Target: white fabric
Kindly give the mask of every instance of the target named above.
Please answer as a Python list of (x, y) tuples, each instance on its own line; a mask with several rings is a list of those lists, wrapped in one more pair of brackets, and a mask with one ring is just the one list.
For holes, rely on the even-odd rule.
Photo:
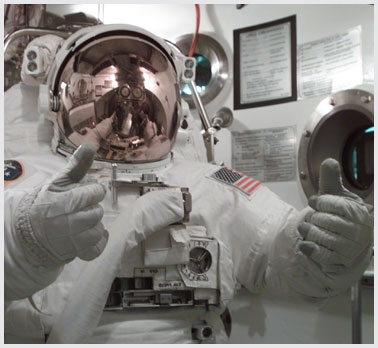
[(4, 106), (5, 110), (4, 117), (4, 158), (9, 159), (19, 155), (23, 155), (30, 154), (34, 155), (37, 148), (40, 156), (51, 153), (50, 142), (53, 135), (53, 124), (49, 121), (45, 120), (43, 116), (38, 113), (38, 102), (39, 88), (20, 83), (13, 86), (4, 94)]
[[(64, 289), (63, 292), (67, 297), (67, 301), (62, 309), (54, 319), (54, 325), (50, 334), (49, 343), (74, 343), (85, 342), (90, 338), (94, 331), (101, 316), (113, 279), (115, 278), (120, 260), (124, 252), (136, 245), (135, 235), (130, 225), (126, 223), (130, 218), (130, 210), (128, 209), (107, 227), (112, 232), (110, 233), (108, 246), (100, 257), (85, 265), (80, 275), (80, 280), (70, 285), (70, 289)], [(132, 196), (126, 200), (130, 203), (136, 199)], [(71, 315), (76, 312), (75, 316)], [(59, 289), (61, 293), (63, 289)]]
[(204, 320), (211, 325), (216, 339), (216, 343), (227, 343), (227, 337), (220, 318), (221, 310), (218, 308), (210, 307), (209, 311), (205, 312), (201, 309), (184, 308), (164, 310), (148, 311), (148, 316), (146, 313), (134, 311), (127, 313), (111, 313), (109, 312), (102, 316), (97, 329), (87, 343), (107, 343), (111, 340), (112, 343), (121, 344), (138, 344), (142, 343), (147, 344), (176, 344), (193, 343), (191, 336), (191, 330), (194, 322), (199, 322)]
[[(148, 229), (140, 230), (140, 222), (145, 215), (141, 208), (139, 201), (143, 201), (143, 197), (139, 198), (135, 204), (135, 201), (138, 196), (138, 189), (133, 192), (129, 192), (123, 196), (122, 202), (120, 202), (119, 209), (122, 213), (115, 219), (111, 217), (107, 220), (105, 216), (104, 222), (109, 221), (108, 229), (111, 231), (108, 246), (100, 257), (93, 262), (87, 264), (85, 268), (81, 273), (80, 281), (73, 285), (73, 289), (68, 296), (68, 300), (63, 312), (58, 315), (57, 320), (57, 324), (53, 327), (48, 343), (57, 343), (62, 342), (66, 343), (85, 342), (91, 337), (102, 314), (110, 287), (118, 269), (122, 257), (127, 260), (128, 251), (136, 246), (137, 242), (148, 237), (156, 229)], [(173, 201), (166, 200), (162, 206), (164, 211), (169, 211), (169, 216), (167, 221), (159, 220), (158, 225), (162, 228), (183, 218), (182, 196), (180, 191), (181, 204), (178, 204), (178, 194), (175, 190), (175, 199)], [(80, 307), (80, 313), (73, 318), (71, 313)], [(126, 223), (132, 221), (131, 216), (136, 216), (133, 223)], [(71, 332), (68, 338), (65, 332)], [(83, 298), (88, 298), (84, 303)], [(134, 209), (130, 209), (133, 205)]]
[[(188, 187), (192, 195), (193, 205), (190, 224), (206, 227), (209, 236), (217, 239), (221, 246), (220, 268), (229, 272), (220, 272), (222, 290), (231, 300), (237, 281), (252, 291), (273, 291), (280, 294), (289, 294), (309, 299), (324, 299), (351, 285), (345, 282), (341, 288), (337, 281), (333, 283), (335, 287), (332, 291), (322, 283), (313, 261), (300, 252), (298, 244), (302, 239), (296, 228), (296, 224), (303, 221), (307, 211), (298, 213), (261, 184), (249, 198), (240, 191), (208, 177), (220, 168), (213, 165), (174, 158), (170, 166), (157, 172), (159, 179), (172, 186)], [(189, 321), (184, 325), (185, 317), (180, 322), (174, 311), (160, 312), (148, 310), (133, 314), (121, 313), (116, 315), (101, 312), (111, 283), (121, 262), (126, 261), (140, 237), (162, 227), (164, 217), (182, 213), (182, 204), (177, 194), (168, 191), (159, 205), (159, 198), (149, 200), (153, 193), (148, 194), (136, 200), (138, 191), (119, 190), (117, 212), (112, 209), (109, 191), (102, 203), (105, 212), (103, 222), (109, 233), (109, 244), (101, 256), (90, 262), (85, 262), (77, 258), (66, 266), (55, 281), (34, 296), (44, 298), (42, 309), (45, 314), (38, 313), (39, 322), (45, 334), (50, 334), (50, 342), (78, 342), (105, 343), (148, 342), (155, 337), (154, 342), (190, 342)], [(19, 266), (19, 260), (25, 260), (22, 250), (9, 236), (12, 226), (12, 209), (17, 203), (18, 194), (15, 189), (27, 184), (28, 172), (35, 181), (44, 180), (43, 175), (52, 176), (56, 169), (65, 167), (64, 159), (50, 153), (39, 155), (40, 144), (36, 141), (33, 154), (20, 155), (11, 159), (22, 161), (25, 168), (24, 180), (6, 186), (5, 207), (10, 206), (5, 211), (5, 253), (6, 263), (16, 279), (9, 278), (10, 271), (5, 273), (6, 293), (21, 284), (26, 293), (35, 288), (34, 272), (28, 273)], [(5, 321), (12, 315), (13, 322), (24, 321), (17, 311), (7, 310)], [(216, 318), (203, 312), (200, 317), (206, 317), (213, 326), (219, 325)], [(6, 333), (20, 335), (8, 327)], [(22, 267), (31, 267), (27, 262), (23, 261)], [(35, 311), (31, 306), (24, 310)], [(169, 331), (170, 335), (158, 334)], [(36, 329), (35, 336), (41, 331)], [(134, 222), (130, 226), (131, 216)], [(24, 335), (33, 335), (24, 331)], [(218, 337), (224, 337), (220, 332)]]
[(176, 137), (175, 143), (172, 150), (176, 158), (180, 158), (185, 159), (191, 161), (196, 161), (200, 162), (207, 163), (207, 151), (205, 146), (203, 137), (201, 133), (201, 129), (198, 125), (196, 121), (190, 111), (188, 103), (182, 99), (182, 110), (183, 118)]
[[(188, 229), (185, 225), (180, 224), (176, 224), (165, 229), (160, 230), (145, 241), (144, 246), (144, 266), (152, 266), (169, 265), (174, 266), (182, 264), (189, 264), (189, 258), (190, 249), (189, 245), (190, 239)], [(162, 233), (169, 237), (162, 239), (167, 241), (164, 247), (160, 245), (161, 237)], [(181, 192), (177, 193), (182, 196)], [(183, 214), (181, 216), (182, 219)]]
[(4, 287), (5, 297), (5, 301), (12, 300), (23, 299), (44, 288), (54, 281), (62, 270), (59, 266), (54, 269), (47, 269), (44, 267), (34, 267), (27, 259), (24, 249), (16, 235), (15, 230), (15, 223), (14, 213), (17, 207), (24, 197), (26, 193), (25, 191), (10, 191), (6, 190), (4, 197), (4, 213), (6, 217), (4, 221), (4, 276), (5, 282)]
[[(155, 191), (141, 197), (136, 201), (134, 209), (133, 227), (138, 236), (138, 240), (143, 240), (149, 235), (171, 224), (178, 222), (184, 216), (183, 201), (183, 197), (180, 189), (173, 189), (171, 190)], [(163, 211), (160, 207), (164, 207)]]
[(63, 39), (57, 36), (53, 35), (43, 35), (45, 36), (38, 37), (32, 40), (28, 45), (24, 52), (26, 53), (29, 47), (35, 46), (39, 48), (39, 52), (42, 65), (42, 69), (41, 69), (43, 73), (39, 76), (34, 76), (27, 73), (26, 67), (29, 61), (27, 57), (24, 54), (22, 67), (21, 72), (21, 78), (24, 83), (31, 86), (37, 86), (40, 84), (45, 82), (51, 67), (53, 61), (58, 50), (64, 41)]
[[(6, 277), (9, 281), (6, 285), (6, 299), (20, 299), (31, 295), (51, 283), (61, 271), (61, 265), (70, 261), (77, 256), (85, 260), (90, 260), (98, 256), (105, 247), (108, 235), (100, 221), (103, 215), (103, 208), (97, 204), (105, 197), (105, 189), (99, 184), (93, 184), (82, 186), (77, 185), (93, 162), (94, 150), (87, 146), (81, 146), (70, 159), (68, 165), (55, 175), (50, 183), (30, 191), (6, 191), (5, 198), (8, 204), (6, 211), (9, 223), (5, 225), (8, 232), (5, 237), (6, 252), (13, 257), (6, 257), (5, 268)], [(25, 280), (28, 281), (28, 277), (32, 278), (32, 286), (24, 288)], [(21, 252), (22, 257), (14, 257)], [(16, 274), (14, 268), (19, 268)]]
[(16, 209), (15, 214), (17, 235), (26, 252), (29, 262), (36, 266), (43, 266), (49, 268), (54, 268), (70, 261), (77, 256), (84, 260), (91, 260), (98, 256), (105, 247), (109, 235), (100, 221), (103, 215), (103, 209), (98, 203), (105, 197), (105, 188), (99, 184), (82, 185), (78, 184), (92, 164), (95, 153), (92, 147), (83, 144), (76, 151), (70, 159), (68, 165), (54, 176), (51, 182), (39, 188), (35, 191), (25, 196)]
[[(17, 333), (19, 344), (22, 337), (30, 339), (40, 339), (39, 343), (43, 343), (44, 333), (46, 332), (47, 328), (42, 325), (40, 314), (37, 310), (31, 307), (28, 299), (23, 299), (9, 302), (6, 300), (4, 308), (4, 315), (7, 319), (4, 324), (4, 328), (5, 332), (12, 332)], [(34, 296), (33, 300), (37, 303), (38, 308), (43, 307), (43, 296)]]

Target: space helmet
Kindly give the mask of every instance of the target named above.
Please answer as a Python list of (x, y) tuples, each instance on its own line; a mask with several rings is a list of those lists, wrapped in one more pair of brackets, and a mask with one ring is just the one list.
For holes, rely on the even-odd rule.
[(155, 162), (167, 157), (172, 149), (180, 122), (182, 112), (180, 92), (180, 78), (185, 57), (164, 40), (140, 28), (128, 25), (101, 25), (80, 30), (67, 39), (56, 56), (48, 80), (50, 111), (56, 112), (56, 119), (59, 130), (58, 148), (71, 152), (83, 143), (88, 143), (95, 147), (97, 160), (116, 162), (136, 163)]

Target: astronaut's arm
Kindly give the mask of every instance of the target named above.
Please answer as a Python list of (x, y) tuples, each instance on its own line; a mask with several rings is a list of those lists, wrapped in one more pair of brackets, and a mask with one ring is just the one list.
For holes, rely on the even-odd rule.
[(62, 270), (62, 267), (51, 268), (39, 267), (32, 265), (28, 260), (16, 232), (16, 217), (14, 213), (21, 202), (29, 192), (27, 191), (21, 191), (7, 190), (4, 194), (4, 212), (5, 216), (4, 223), (4, 280), (5, 300), (8, 301), (25, 298), (33, 294), (39, 290), (46, 287), (56, 279)]
[(89, 261), (100, 255), (105, 247), (108, 239), (108, 233), (101, 223), (103, 209), (99, 204), (105, 196), (105, 188), (99, 184), (92, 184), (82, 185), (78, 183), (84, 176), (91, 165), (94, 157), (94, 149), (86, 144), (80, 147), (71, 158), (66, 168), (56, 174), (48, 184), (29, 190), (6, 190), (5, 197), (5, 300), (15, 300), (25, 298), (44, 288), (53, 282), (61, 272), (64, 264), (70, 262), (76, 257)]
[[(371, 258), (373, 235), (373, 218), (359, 197), (344, 188), (341, 181), (339, 165), (335, 160), (328, 160), (321, 166), (320, 177), (320, 193), (309, 200), (310, 207), (299, 212), (283, 204), (273, 204), (269, 213), (272, 221), (267, 232), (261, 239), (261, 247), (254, 256), (246, 286), (252, 291), (271, 291), (278, 293), (295, 294), (307, 299), (320, 300), (336, 295), (344, 291), (359, 280), (363, 272), (367, 267)], [(285, 213), (277, 211), (281, 208)]]
[(49, 72), (56, 54), (64, 41), (63, 39), (55, 35), (43, 35), (45, 36), (38, 37), (32, 40), (28, 45), (24, 52), (23, 62), (21, 72), (21, 78), (24, 83), (28, 85), (35, 86), (45, 83)]

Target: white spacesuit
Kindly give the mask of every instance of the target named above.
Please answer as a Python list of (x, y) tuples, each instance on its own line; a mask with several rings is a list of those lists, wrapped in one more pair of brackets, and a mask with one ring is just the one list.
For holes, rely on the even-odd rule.
[[(371, 256), (373, 219), (360, 199), (343, 188), (337, 162), (330, 159), (321, 167), (320, 194), (309, 201), (311, 207), (299, 213), (257, 181), (232, 169), (204, 163), (204, 149), (187, 108), (184, 114), (189, 126), (179, 132), (177, 147), (173, 147), (182, 119), (182, 106), (178, 91), (180, 80), (185, 73), (185, 58), (164, 41), (141, 29), (125, 25), (110, 25), (81, 30), (65, 41), (55, 57), (48, 79), (50, 110), (45, 118), (36, 112), (37, 89), (24, 85), (15, 86), (5, 95), (5, 331), (8, 342), (88, 343), (159, 343), (226, 342), (227, 335), (220, 315), (234, 294), (238, 282), (253, 292), (271, 291), (318, 302), (342, 292), (359, 279)], [(68, 164), (66, 159), (80, 145)]]

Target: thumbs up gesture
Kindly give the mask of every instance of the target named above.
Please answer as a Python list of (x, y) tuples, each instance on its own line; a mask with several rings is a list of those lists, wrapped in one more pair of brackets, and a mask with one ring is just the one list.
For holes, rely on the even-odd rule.
[(17, 208), (16, 213), (16, 230), (17, 236), (25, 251), (28, 261), (35, 266), (43, 266), (49, 268), (54, 268), (71, 261), (77, 256), (84, 260), (90, 260), (100, 255), (106, 245), (108, 238), (108, 233), (100, 222), (103, 216), (103, 209), (98, 203), (104, 199), (106, 191), (101, 184), (91, 184), (83, 185), (78, 182), (85, 176), (93, 161), (96, 152), (89, 144), (83, 144), (76, 151), (70, 159), (66, 168), (56, 174), (49, 183), (39, 188), (32, 193), (27, 195)]
[(344, 187), (342, 182), (339, 163), (333, 159), (329, 158), (323, 162), (320, 169), (319, 194), (309, 199), (309, 206), (314, 210), (307, 215), (304, 222), (298, 225), (298, 230), (303, 239), (298, 246), (300, 251), (318, 265), (324, 274), (342, 274), (346, 275), (354, 270), (358, 270), (359, 277), (368, 264), (370, 257), (371, 247), (373, 239), (373, 214), (369, 212), (361, 198)]

